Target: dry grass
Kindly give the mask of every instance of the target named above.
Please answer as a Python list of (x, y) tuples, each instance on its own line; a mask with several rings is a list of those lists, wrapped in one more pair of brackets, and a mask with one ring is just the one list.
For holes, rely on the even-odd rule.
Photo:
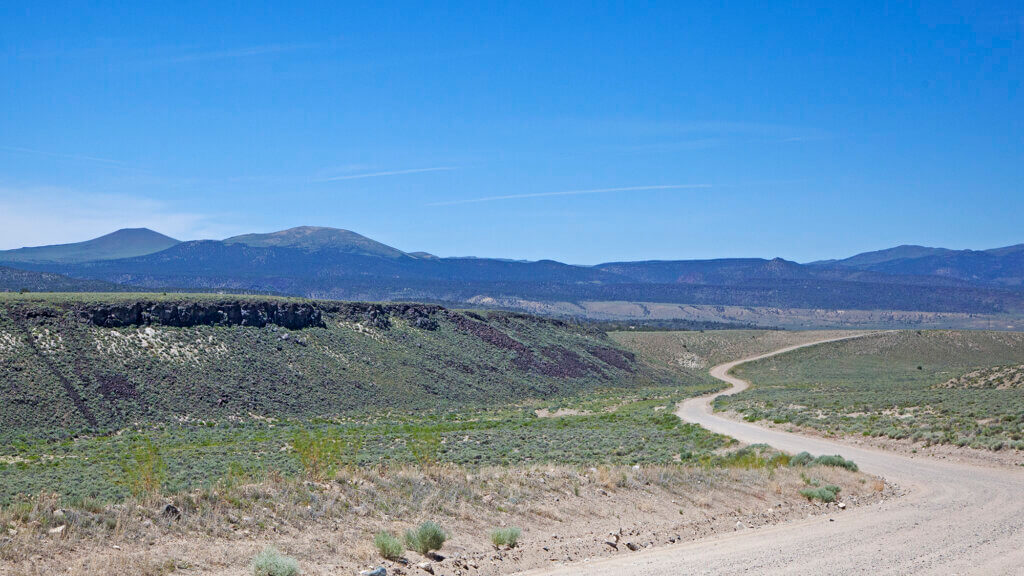
[[(0, 510), (0, 574), (88, 574), (107, 573), (157, 575), (179, 572), (209, 574), (244, 574), (252, 557), (269, 544), (300, 561), (305, 574), (332, 574), (355, 571), (382, 561), (373, 545), (374, 535), (383, 530), (400, 533), (429, 519), (439, 522), (453, 537), (445, 545), (446, 555), (480, 564), (479, 573), (496, 573), (544, 564), (549, 550), (560, 549), (562, 555), (608, 553), (601, 539), (608, 531), (623, 529), (654, 542), (670, 533), (694, 538), (735, 524), (737, 516), (750, 525), (769, 523), (790, 515), (806, 516), (809, 506), (798, 491), (806, 486), (796, 469), (711, 469), (673, 466), (580, 468), (552, 466), (475, 469), (432, 464), (427, 470), (416, 467), (361, 469), (345, 468), (330, 482), (319, 483), (273, 476), (256, 481), (238, 478), (203, 491), (110, 506), (71, 506), (46, 493)], [(878, 495), (867, 476), (822, 466), (811, 471), (822, 483), (842, 485), (842, 497), (867, 500)], [(523, 526), (519, 547), (496, 560), (488, 535), (495, 526)], [(181, 511), (180, 520), (162, 513), (169, 503)], [(562, 535), (552, 543), (551, 533)]]

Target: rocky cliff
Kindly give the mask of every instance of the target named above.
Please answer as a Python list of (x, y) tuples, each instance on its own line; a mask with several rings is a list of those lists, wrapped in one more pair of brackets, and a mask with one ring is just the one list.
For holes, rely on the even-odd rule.
[(152, 302), (139, 301), (78, 307), (78, 315), (95, 325), (112, 328), (155, 324), (176, 327), (187, 327), (201, 325), (240, 326), (255, 326), (260, 327), (271, 324), (291, 329), (298, 329), (324, 325), (321, 309), (310, 303), (264, 301), (194, 302)]

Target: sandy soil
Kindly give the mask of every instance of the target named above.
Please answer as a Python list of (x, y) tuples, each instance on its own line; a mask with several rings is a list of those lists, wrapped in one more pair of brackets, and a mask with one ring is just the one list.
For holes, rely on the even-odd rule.
[[(857, 462), (864, 471), (881, 475), (901, 485), (907, 495), (825, 518), (819, 517), (748, 532), (740, 532), (594, 562), (536, 571), (527, 574), (649, 575), (716, 574), (1023, 574), (1024, 567), (1024, 470), (1017, 468), (980, 466), (962, 462), (910, 457), (902, 454), (764, 428), (711, 413), (713, 395), (683, 402), (677, 413), (683, 419), (749, 443), (763, 442), (789, 452), (839, 453)], [(710, 373), (733, 386), (722, 394), (735, 394), (749, 385), (728, 373), (736, 365), (812, 344), (784, 348), (777, 352), (715, 366)]]

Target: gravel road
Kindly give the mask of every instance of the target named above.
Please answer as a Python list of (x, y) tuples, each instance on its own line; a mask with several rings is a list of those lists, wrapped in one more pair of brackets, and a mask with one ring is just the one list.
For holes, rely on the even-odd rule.
[(715, 366), (710, 374), (734, 386), (718, 394), (685, 401), (676, 413), (683, 419), (748, 443), (765, 443), (791, 453), (806, 451), (816, 455), (838, 453), (857, 462), (863, 472), (879, 475), (903, 488), (906, 495), (874, 505), (761, 529), (746, 529), (722, 536), (616, 556), (611, 558), (528, 572), (533, 575), (586, 574), (596, 576), (626, 575), (665, 576), (704, 574), (937, 574), (1024, 574), (1024, 469), (982, 467), (949, 461), (917, 458), (764, 428), (749, 423), (734, 421), (711, 413), (710, 403), (716, 395), (737, 393), (749, 385), (728, 373), (735, 365), (834, 340), (821, 340)]

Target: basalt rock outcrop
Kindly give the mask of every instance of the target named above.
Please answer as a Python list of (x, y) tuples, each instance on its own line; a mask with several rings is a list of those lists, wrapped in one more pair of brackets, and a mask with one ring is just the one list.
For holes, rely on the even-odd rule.
[(367, 324), (380, 329), (387, 329), (391, 327), (391, 317), (398, 317), (404, 318), (413, 326), (427, 330), (436, 330), (439, 325), (434, 315), (447, 311), (442, 307), (437, 305), (413, 303), (374, 303), (329, 301), (321, 304), (322, 310), (326, 313), (341, 319)]
[(97, 305), (78, 309), (79, 315), (94, 325), (112, 328), (116, 327), (149, 325), (153, 324), (176, 327), (187, 327), (201, 325), (233, 326), (237, 325), (262, 327), (271, 324), (294, 330), (310, 327), (324, 327), (322, 310), (312, 303), (261, 301), (198, 302), (139, 302)]

